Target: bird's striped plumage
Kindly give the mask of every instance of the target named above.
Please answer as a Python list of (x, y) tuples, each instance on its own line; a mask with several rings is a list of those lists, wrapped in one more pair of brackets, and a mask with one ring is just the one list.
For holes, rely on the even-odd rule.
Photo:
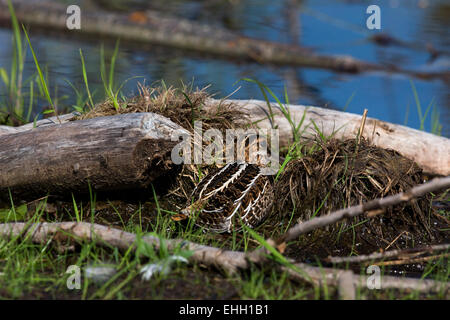
[(273, 197), (273, 191), (272, 184), (268, 177), (262, 174), (261, 168), (254, 164), (233, 162), (227, 165), (210, 173), (204, 177), (194, 190), (191, 196), (186, 208), (182, 211), (184, 215), (189, 216), (196, 214), (196, 224), (212, 231), (221, 232), (241, 229), (243, 223), (249, 227), (253, 227), (259, 224), (269, 214), (272, 207)]

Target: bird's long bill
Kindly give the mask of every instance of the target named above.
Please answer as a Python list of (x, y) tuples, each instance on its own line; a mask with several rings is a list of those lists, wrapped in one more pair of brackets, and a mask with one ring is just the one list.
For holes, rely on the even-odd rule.
[(188, 218), (188, 216), (184, 214), (177, 214), (173, 216), (170, 218), (174, 221), (180, 221), (184, 220)]

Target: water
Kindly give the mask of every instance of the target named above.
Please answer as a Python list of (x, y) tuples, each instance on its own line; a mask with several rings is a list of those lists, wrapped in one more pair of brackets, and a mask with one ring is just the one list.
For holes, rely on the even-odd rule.
[[(429, 63), (430, 54), (423, 50), (429, 41), (438, 50), (449, 51), (450, 2), (417, 0), (405, 1), (392, 0), (380, 2), (382, 31), (406, 42), (418, 44), (418, 49), (376, 46), (366, 39), (377, 32), (366, 29), (366, 8), (374, 1), (341, 0), (297, 1), (293, 0), (273, 1), (266, 0), (164, 1), (152, 1), (150, 6), (147, 1), (132, 0), (136, 4), (163, 10), (186, 18), (216, 25), (253, 37), (288, 43), (297, 43), (324, 54), (346, 54), (362, 60), (378, 63), (390, 63), (406, 69), (428, 71), (449, 71), (450, 56), (444, 55)], [(142, 77), (128, 81), (124, 88), (124, 94), (129, 95), (136, 93), (136, 82), (145, 80), (148, 85), (161, 78), (168, 84), (180, 85), (180, 80), (188, 82), (194, 79), (196, 85), (200, 87), (211, 84), (210, 92), (216, 92), (218, 96), (226, 96), (240, 86), (242, 87), (233, 97), (245, 99), (251, 98), (262, 99), (262, 95), (256, 85), (244, 82), (236, 83), (242, 77), (258, 79), (272, 89), (281, 98), (286, 85), (291, 102), (332, 108), (360, 114), (367, 108), (371, 117), (420, 129), (420, 122), (409, 78), (398, 74), (373, 73), (358, 75), (346, 75), (320, 70), (292, 67), (277, 67), (239, 61), (230, 61), (168, 48), (145, 47), (122, 42), (116, 68), (116, 82), (120, 83), (134, 76)], [(41, 64), (47, 66), (52, 94), (60, 96), (59, 105), (68, 106), (74, 104), (74, 93), (67, 83), (66, 79), (79, 88), (83, 88), (80, 59), (78, 49), (82, 48), (86, 61), (91, 90), (96, 91), (95, 100), (99, 101), (103, 93), (99, 75), (100, 39), (77, 38), (66, 35), (50, 35), (31, 30), (30, 37)], [(433, 99), (443, 128), (442, 135), (449, 137), (450, 92), (447, 84), (440, 80), (426, 81), (413, 79), (422, 105), (422, 113)], [(11, 62), (11, 30), (0, 28), (0, 66), (9, 69)], [(34, 73), (36, 69), (30, 53), (25, 68), (25, 78)], [(105, 41), (106, 54), (111, 55), (114, 48), (114, 41)], [(431, 110), (425, 122), (425, 130), (431, 131)], [(82, 9), (89, 4), (89, 0), (78, 1)], [(46, 106), (45, 101), (41, 101), (40, 107)], [(4, 93), (4, 87), (0, 87), (0, 94)]]

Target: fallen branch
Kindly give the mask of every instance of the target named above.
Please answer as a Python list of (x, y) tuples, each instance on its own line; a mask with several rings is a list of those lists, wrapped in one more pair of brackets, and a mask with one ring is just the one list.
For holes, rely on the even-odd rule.
[(435, 245), (423, 247), (403, 249), (399, 249), (382, 252), (377, 252), (367, 255), (363, 255), (347, 257), (329, 257), (325, 261), (336, 264), (341, 263), (352, 263), (371, 262), (375, 260), (382, 260), (395, 257), (409, 257), (412, 255), (417, 255), (431, 252), (442, 251), (450, 249), (450, 244), (438, 244), (440, 245)]
[[(51, 223), (38, 223), (30, 224), (17, 222), (0, 224), (0, 238), (7, 239), (19, 238), (41, 244), (47, 243), (50, 238), (61, 242), (73, 239), (78, 240), (91, 241), (97, 244), (127, 250), (131, 247), (136, 250), (136, 235), (125, 231), (96, 224), (71, 222)], [(261, 250), (250, 252), (224, 250), (213, 247), (198, 244), (180, 239), (166, 239), (165, 243), (170, 251), (181, 246), (184, 249), (192, 251), (193, 255), (189, 258), (191, 263), (198, 263), (219, 268), (229, 273), (233, 273), (239, 270), (249, 269), (250, 265), (249, 261), (255, 261), (255, 253), (257, 257), (257, 263), (261, 264), (265, 259), (265, 252)], [(355, 297), (350, 292), (348, 281), (350, 280), (355, 287), (367, 288), (367, 277), (355, 275), (350, 270), (344, 270), (314, 267), (307, 264), (292, 261), (301, 273), (282, 265), (281, 270), (286, 271), (292, 279), (308, 282), (317, 285), (338, 286), (341, 281), (342, 295), (348, 298)], [(381, 279), (382, 289), (392, 288), (414, 290), (425, 292), (444, 290), (450, 290), (450, 284), (431, 280), (390, 277), (386, 276)], [(160, 241), (158, 237), (146, 235), (141, 237), (142, 241), (159, 248)]]
[[(97, 224), (92, 224), (84, 222), (38, 223), (30, 224), (18, 222), (0, 224), (0, 238), (9, 239), (16, 237), (23, 239), (29, 239), (34, 243), (45, 244), (50, 238), (55, 239), (61, 242), (71, 239), (89, 241), (100, 245), (111, 246), (124, 250), (128, 250), (131, 246), (135, 251), (136, 239), (137, 238), (135, 234)], [(181, 247), (186, 250), (191, 250), (193, 254), (190, 258), (191, 262), (201, 263), (205, 265), (218, 267), (228, 273), (233, 273), (240, 269), (247, 269), (249, 266), (244, 253), (235, 251), (228, 251), (195, 243), (181, 239), (166, 239), (165, 243), (170, 251)], [(160, 238), (149, 235), (144, 235), (140, 240), (159, 248), (160, 244)]]
[(338, 288), (339, 298), (342, 300), (355, 300), (356, 296), (356, 288), (355, 284), (353, 280), (354, 275), (352, 271), (345, 271), (339, 276), (338, 281)]
[[(287, 272), (292, 279), (296, 279), (300, 281), (308, 281), (308, 279), (312, 279), (314, 284), (321, 286), (327, 285), (328, 286), (339, 287), (339, 283), (342, 279), (341, 276), (350, 270), (348, 270), (329, 268), (323, 268), (315, 267), (302, 263), (296, 263), (294, 266), (301, 269), (303, 273), (296, 272), (290, 268), (282, 267), (282, 270)], [(381, 289), (389, 289), (410, 290), (422, 292), (434, 292), (442, 290), (447, 293), (450, 288), (450, 283), (426, 279), (418, 279), (402, 277), (384, 276), (380, 280)], [(353, 274), (351, 279), (355, 288), (368, 288), (368, 282), (371, 279), (367, 276)], [(345, 282), (348, 282), (348, 276), (347, 274)], [(345, 289), (348, 293), (348, 284), (346, 284), (347, 288)]]
[(290, 241), (301, 235), (322, 227), (330, 225), (342, 220), (353, 217), (379, 209), (384, 208), (412, 200), (412, 199), (420, 197), (430, 192), (435, 192), (443, 189), (450, 188), (450, 176), (442, 178), (436, 178), (426, 183), (412, 187), (409, 191), (403, 192), (383, 198), (371, 200), (363, 204), (342, 209), (321, 217), (314, 218), (305, 222), (296, 225), (292, 227), (282, 236), (275, 241), (277, 245)]
[(446, 254), (436, 255), (424, 257), (414, 258), (408, 258), (391, 261), (387, 261), (377, 262), (373, 263), (373, 265), (383, 266), (396, 265), (401, 265), (418, 263), (430, 261), (448, 257), (450, 256), (450, 254)]

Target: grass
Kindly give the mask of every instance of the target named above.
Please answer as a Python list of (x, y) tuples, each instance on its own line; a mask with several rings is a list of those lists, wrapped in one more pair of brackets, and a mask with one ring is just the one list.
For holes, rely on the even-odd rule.
[(11, 1), (9, 0), (8, 5), (9, 11), (11, 15), (12, 27), (13, 34), (12, 45), (13, 50), (11, 68), (9, 74), (5, 68), (0, 68), (0, 76), (8, 92), (7, 98), (4, 102), (11, 113), (18, 118), (22, 120), (30, 120), (28, 119), (24, 119), (25, 109), (23, 87), (23, 73), (25, 61), (25, 55), (26, 51), (23, 50), (23, 45), (19, 24), (15, 15)]
[[(434, 97), (430, 102), (426, 108), (424, 112), (422, 112), (422, 107), (418, 93), (416, 88), (412, 80), (410, 80), (410, 84), (412, 89), (415, 102), (420, 123), (420, 130), (425, 130), (425, 122), (429, 114), (430, 110), (431, 110), (430, 128), (430, 132), (437, 135), (441, 135), (442, 131), (442, 125), (439, 121), (439, 113), (436, 107), (435, 101)], [(405, 124), (406, 124), (407, 119), (406, 117)], [(409, 110), (409, 106), (407, 109)]]
[[(0, 80), (8, 93), (4, 96), (0, 95), (0, 105), (4, 107), (0, 111), (0, 124), (13, 125), (19, 125), (35, 121), (42, 115), (52, 114), (57, 116), (57, 101), (66, 98), (57, 96), (57, 88), (55, 85), (55, 93), (52, 98), (49, 88), (49, 80), (47, 69), (42, 67), (39, 62), (38, 57), (32, 45), (27, 31), (24, 26), (20, 27), (10, 0), (8, 0), (9, 9), (12, 19), (12, 29), (13, 33), (12, 44), (13, 50), (11, 68), (8, 72), (5, 67), (0, 67)], [(117, 58), (119, 53), (119, 41), (117, 41), (109, 63), (109, 71), (107, 75), (106, 70), (105, 53), (103, 43), (100, 48), (100, 76), (104, 89), (103, 96), (98, 96), (102, 102), (104, 97), (108, 98), (117, 110), (121, 107), (122, 89), (127, 82), (132, 79), (139, 78), (138, 76), (129, 78), (117, 87), (114, 82)], [(90, 91), (87, 74), (87, 70), (84, 57), (81, 49), (79, 49), (82, 76), (84, 84), (84, 89), (78, 88), (67, 79), (64, 80), (74, 91), (76, 99), (75, 104), (70, 107), (76, 111), (82, 113), (86, 111), (86, 106), (90, 111), (95, 107), (94, 92)], [(28, 48), (32, 55), (36, 70), (36, 73), (30, 75), (28, 78), (24, 79), (24, 67)], [(36, 112), (35, 106), (44, 99), (49, 106), (46, 110)], [(66, 106), (63, 111), (70, 111), (70, 108)], [(25, 36), (24, 41), (22, 38), (22, 31)]]
[[(138, 249), (135, 254), (132, 249), (122, 250), (86, 241), (76, 241), (75, 247), (49, 240), (44, 244), (33, 244), (29, 240), (18, 237), (8, 240), (0, 239), (0, 299), (33, 298), (110, 299), (144, 298), (175, 299), (191, 298), (288, 299), (329, 299), (338, 298), (334, 288), (322, 287), (313, 287), (306, 283), (299, 283), (289, 280), (285, 272), (277, 272), (269, 265), (262, 268), (253, 267), (249, 270), (238, 275), (226, 276), (214, 270), (197, 265), (191, 266), (181, 263), (174, 264), (169, 273), (157, 273), (148, 281), (142, 281), (140, 270), (149, 263), (160, 263), (177, 254), (187, 258), (191, 253), (178, 248), (170, 252), (163, 240), (177, 237), (203, 244), (246, 251), (262, 246), (269, 251), (274, 262), (279, 263), (299, 272), (286, 258), (264, 240), (258, 228), (254, 230), (246, 228), (241, 232), (233, 232), (230, 236), (212, 235), (195, 226), (193, 218), (185, 224), (174, 222), (170, 217), (177, 212), (163, 204), (153, 188), (148, 203), (131, 204), (132, 210), (128, 213), (128, 206), (109, 201), (99, 204), (91, 188), (88, 202), (77, 199), (73, 194), (72, 201), (51, 211), (46, 199), (26, 204), (16, 205), (12, 200), (9, 207), (0, 210), (0, 223), (17, 221), (38, 222), (44, 220), (48, 222), (71, 221), (99, 223), (121, 228), (126, 231), (135, 233), (140, 237), (149, 234), (159, 237), (163, 245), (157, 249), (142, 242), (137, 242)], [(45, 113), (56, 113), (57, 93), (51, 97), (46, 69), (41, 67), (26, 29), (21, 30), (10, 1), (9, 8), (12, 18), (14, 52), (10, 71), (0, 67), (0, 77), (8, 91), (6, 105), (19, 122), (30, 122), (37, 99), (45, 99), (52, 108)], [(300, 136), (312, 124), (323, 141), (328, 139), (315, 123), (304, 124), (305, 115), (296, 123), (286, 106), (289, 102), (287, 90), (284, 91), (284, 103), (264, 84), (256, 80), (245, 78), (241, 81), (257, 84), (269, 108), (269, 118), (273, 121), (273, 111), (269, 96), (273, 99), (290, 125), (295, 141), (286, 151), (286, 157), (276, 177), (280, 176), (289, 161), (314, 152), (314, 147), (306, 148)], [(124, 107), (122, 92), (123, 82), (119, 87), (115, 86), (115, 68), (119, 52), (119, 41), (117, 41), (107, 71), (103, 44), (100, 48), (100, 73), (105, 96), (113, 105), (116, 111)], [(70, 275), (66, 271), (69, 266), (76, 265), (83, 271), (87, 266), (106, 264), (115, 266), (116, 274), (104, 283), (96, 283), (82, 275), (82, 286), (80, 290), (69, 290), (65, 284)], [(66, 80), (75, 93), (77, 102), (72, 107), (81, 113), (95, 108), (94, 94), (89, 89), (87, 70), (83, 54), (80, 48), (80, 59), (84, 88), (80, 88)], [(431, 295), (421, 295), (416, 292), (401, 292), (393, 290), (374, 291), (364, 290), (358, 292), (358, 298), (382, 299), (446, 299), (445, 293), (441, 292)], [(442, 128), (433, 99), (423, 113), (417, 91), (411, 83), (422, 130), (427, 118), (431, 117), (431, 131), (439, 134)], [(448, 261), (442, 259), (434, 263), (426, 263), (422, 276), (443, 281), (448, 280), (449, 274)], [(37, 72), (23, 81), (23, 73), (26, 55), (25, 44), (29, 46)], [(354, 234), (356, 225), (340, 230), (338, 237), (347, 232)], [(287, 229), (293, 222), (295, 207), (288, 217)], [(194, 114), (193, 104), (184, 90), (183, 93)], [(315, 215), (328, 198), (324, 198)], [(348, 100), (346, 106), (351, 102), (354, 93)], [(22, 31), (27, 42), (22, 39)], [(299, 244), (294, 241), (290, 245)]]
[[(137, 234), (138, 238), (150, 234), (159, 237), (163, 244), (159, 249), (137, 241), (138, 250), (134, 252), (131, 248), (123, 250), (86, 241), (76, 241), (75, 247), (49, 240), (46, 244), (33, 244), (26, 239), (0, 240), (0, 298), (12, 299), (25, 298), (112, 299), (131, 299), (136, 298), (159, 299), (211, 298), (266, 299), (338, 299), (336, 289), (329, 287), (313, 287), (307, 283), (299, 283), (288, 279), (286, 272), (275, 271), (271, 266), (275, 263), (281, 264), (297, 272), (301, 272), (265, 240), (259, 227), (254, 230), (246, 228), (241, 232), (234, 232), (230, 235), (212, 235), (195, 226), (192, 219), (185, 224), (172, 221), (171, 216), (179, 212), (168, 206), (153, 188), (147, 203), (129, 204), (109, 201), (99, 203), (91, 189), (89, 199), (81, 200), (72, 195), (72, 201), (53, 211), (48, 209), (46, 199), (24, 206), (15, 206), (12, 200), (10, 208), (0, 211), (0, 222), (22, 220), (32, 222), (43, 221), (53, 222), (64, 221), (81, 221), (104, 224)], [(181, 238), (202, 244), (247, 251), (263, 246), (270, 252), (273, 261), (261, 268), (254, 267), (240, 274), (227, 276), (214, 270), (197, 265), (192, 266), (181, 263), (174, 263), (167, 273), (156, 273), (147, 281), (142, 280), (142, 268), (149, 264), (165, 264), (171, 255), (188, 257), (190, 253), (178, 248), (170, 251), (164, 244), (164, 239)], [(359, 289), (357, 299), (447, 299), (446, 292), (440, 292), (430, 295), (394, 290), (373, 291)], [(104, 283), (97, 283), (85, 277), (83, 272), (87, 267), (104, 264), (113, 265), (117, 273)], [(441, 259), (435, 263), (427, 263), (421, 276), (442, 281), (449, 279), (448, 260)], [(66, 271), (73, 264), (82, 269), (81, 290), (69, 290), (65, 284), (70, 275)], [(338, 237), (348, 232), (354, 237), (357, 224), (340, 230)], [(305, 239), (289, 243), (290, 247), (301, 244)], [(291, 160), (298, 156), (298, 152), (288, 152)], [(293, 221), (293, 211), (289, 216), (287, 228)], [(356, 250), (353, 241), (352, 254)], [(280, 167), (280, 174), (285, 166)]]
[[(77, 241), (76, 246), (72, 249), (65, 244), (50, 240), (44, 244), (33, 244), (26, 239), (0, 240), (0, 299), (32, 298), (101, 299), (125, 299), (136, 298), (159, 299), (173, 299), (194, 298), (207, 299), (213, 297), (225, 299), (233, 298), (244, 299), (337, 299), (337, 292), (331, 287), (315, 288), (306, 283), (300, 283), (289, 280), (286, 273), (276, 271), (268, 264), (261, 269), (254, 267), (243, 273), (231, 276), (226, 276), (211, 269), (205, 269), (197, 265), (191, 266), (181, 263), (173, 264), (170, 272), (166, 274), (157, 274), (147, 281), (142, 281), (140, 269), (148, 263), (158, 263), (174, 255), (189, 256), (190, 252), (184, 252), (181, 247), (170, 252), (164, 244), (164, 239), (177, 236), (201, 243), (220, 246), (220, 239), (213, 239), (199, 229), (173, 222), (170, 218), (171, 214), (165, 214), (155, 199), (149, 209), (144, 209), (146, 221), (135, 219), (137, 212), (133, 213), (128, 216), (122, 215), (121, 220), (126, 221), (124, 229), (135, 233), (140, 237), (149, 234), (159, 237), (163, 244), (159, 249), (137, 242), (138, 249), (135, 255), (131, 249), (122, 250), (85, 241)], [(446, 299), (446, 292), (440, 292), (430, 295), (392, 290), (363, 290), (358, 293), (358, 299)], [(66, 220), (66, 212), (46, 213), (46, 199), (36, 203), (34, 211), (28, 210), (27, 217), (29, 221), (36, 222), (44, 219), (48, 222)], [(117, 273), (106, 282), (98, 283), (86, 278), (83, 273), (87, 266), (101, 266), (107, 264), (115, 267)], [(448, 280), (449, 274), (448, 262), (442, 259), (434, 263), (426, 263), (422, 276), (442, 281)], [(80, 202), (73, 207), (88, 221), (103, 223), (98, 209), (91, 210), (91, 206), (98, 208), (102, 203), (96, 203), (94, 195), (87, 203)], [(66, 271), (70, 265), (80, 266), (82, 272), (81, 289), (68, 290), (66, 283), (70, 275)], [(272, 249), (254, 230), (248, 229), (243, 232), (249, 238), (255, 239), (268, 249)], [(237, 249), (246, 250), (242, 237), (237, 234), (231, 236)], [(287, 263), (284, 257), (275, 251), (274, 259), (282, 263)], [(109, 204), (110, 214), (124, 210)], [(251, 250), (257, 245), (253, 242), (252, 248), (246, 247)], [(364, 275), (365, 269), (360, 270)], [(136, 210), (143, 210), (141, 206)]]

